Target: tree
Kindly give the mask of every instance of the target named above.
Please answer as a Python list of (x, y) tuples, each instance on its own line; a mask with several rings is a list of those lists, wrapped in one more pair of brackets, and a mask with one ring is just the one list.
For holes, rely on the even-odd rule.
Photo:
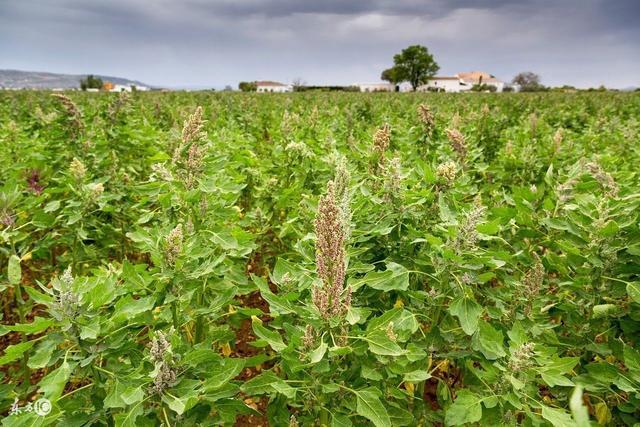
[(403, 80), (399, 78), (397, 70), (395, 67), (391, 67), (393, 68), (385, 69), (381, 74), (381, 80), (386, 81), (394, 85), (396, 85), (402, 81)]
[(521, 92), (528, 92), (542, 90), (544, 87), (540, 83), (540, 76), (532, 72), (522, 72), (513, 77), (512, 84), (519, 86)]
[(298, 77), (299, 78), (294, 79), (292, 83), (293, 91), (296, 92), (304, 90), (302, 89), (308, 84), (303, 79)]
[(244, 92), (253, 92), (257, 90), (257, 84), (254, 82), (240, 82), (238, 86), (241, 91)]
[(103, 85), (103, 80), (93, 75), (89, 75), (85, 78), (80, 80), (80, 86), (82, 90), (93, 89), (102, 89)]
[(410, 83), (414, 91), (421, 85), (427, 83), (430, 78), (434, 76), (439, 69), (438, 65), (426, 47), (419, 45), (413, 45), (406, 48), (394, 56), (394, 66), (382, 72), (381, 78), (395, 84), (405, 81)]

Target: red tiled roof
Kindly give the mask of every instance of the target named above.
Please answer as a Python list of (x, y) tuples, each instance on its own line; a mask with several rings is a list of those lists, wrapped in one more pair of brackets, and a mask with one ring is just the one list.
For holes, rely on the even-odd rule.
[(466, 82), (474, 83), (480, 83), (481, 80), (483, 84), (484, 83), (497, 83), (500, 81), (493, 76), (487, 73), (479, 71), (474, 71), (470, 72), (464, 72), (456, 74), (458, 77)]

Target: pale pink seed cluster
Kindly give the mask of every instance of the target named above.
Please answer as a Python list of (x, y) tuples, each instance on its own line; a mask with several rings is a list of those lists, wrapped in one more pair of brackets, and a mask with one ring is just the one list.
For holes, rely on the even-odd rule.
[(431, 134), (435, 127), (435, 117), (433, 113), (428, 106), (424, 104), (420, 104), (417, 109), (420, 120), (424, 126), (427, 134)]
[(74, 136), (81, 132), (84, 128), (82, 121), (82, 117), (80, 112), (76, 105), (70, 98), (63, 94), (56, 93), (51, 95), (56, 98), (60, 101), (63, 106), (71, 124), (73, 128), (74, 132)]
[(376, 130), (374, 135), (373, 140), (374, 151), (383, 156), (389, 146), (390, 142), (391, 133), (389, 125), (385, 124), (384, 126)]
[(312, 291), (312, 300), (323, 318), (327, 318), (344, 314), (350, 305), (351, 297), (350, 287), (345, 290), (344, 284), (345, 278), (345, 232), (343, 224), (342, 215), (336, 196), (334, 182), (330, 181), (327, 186), (327, 193), (321, 197), (315, 222), (316, 242), (316, 264), (317, 272), (322, 282), (322, 286), (315, 286)]
[(454, 150), (458, 155), (460, 159), (465, 159), (467, 152), (467, 148), (464, 135), (457, 129), (446, 129), (446, 133), (451, 145)]
[(175, 369), (173, 366), (173, 356), (171, 346), (162, 332), (158, 331), (152, 341), (150, 348), (150, 358), (154, 366), (154, 372), (155, 376), (152, 388), (153, 392), (160, 394), (168, 388), (176, 384), (177, 380), (177, 374)]

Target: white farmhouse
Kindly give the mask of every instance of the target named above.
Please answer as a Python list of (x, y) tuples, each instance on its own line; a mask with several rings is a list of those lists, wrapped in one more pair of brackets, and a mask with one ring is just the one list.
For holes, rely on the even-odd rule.
[(411, 87), (409, 83), (405, 82), (396, 85), (389, 83), (356, 83), (351, 85), (359, 88), (360, 92), (411, 92)]
[(279, 93), (292, 92), (294, 86), (272, 81), (256, 81), (256, 91), (261, 93), (270, 92), (275, 93)]
[(466, 91), (471, 89), (472, 85), (468, 85), (456, 76), (434, 76), (425, 85), (421, 85), (417, 90), (423, 92), (427, 91), (444, 92), (459, 92)]
[(469, 86), (485, 84), (485, 85), (492, 86), (496, 88), (496, 92), (502, 92), (504, 88), (504, 83), (493, 76), (487, 73), (479, 71), (473, 71), (469, 72), (463, 72), (456, 75), (462, 81)]
[(132, 92), (133, 90), (142, 91), (148, 91), (149, 89), (148, 87), (139, 85), (127, 84), (124, 85), (120, 84), (113, 84), (113, 87), (108, 91), (113, 92)]
[(464, 72), (458, 73), (453, 76), (436, 76), (429, 80), (426, 84), (419, 87), (419, 91), (457, 92), (470, 91), (474, 85), (479, 85), (483, 84), (496, 87), (496, 92), (502, 92), (504, 87), (504, 83), (493, 76), (487, 73), (479, 71), (474, 71), (470, 72)]

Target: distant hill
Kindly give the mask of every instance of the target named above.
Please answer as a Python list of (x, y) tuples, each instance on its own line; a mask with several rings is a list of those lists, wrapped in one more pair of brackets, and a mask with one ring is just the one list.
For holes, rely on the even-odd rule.
[[(0, 70), (0, 88), (10, 88), (15, 89), (19, 88), (40, 89), (49, 89), (60, 88), (67, 89), (80, 87), (80, 80), (86, 77), (86, 75), (58, 74), (54, 73), (25, 71), (15, 70)], [(116, 84), (152, 87), (144, 83), (137, 81), (119, 77), (95, 75), (104, 81), (108, 81)]]

